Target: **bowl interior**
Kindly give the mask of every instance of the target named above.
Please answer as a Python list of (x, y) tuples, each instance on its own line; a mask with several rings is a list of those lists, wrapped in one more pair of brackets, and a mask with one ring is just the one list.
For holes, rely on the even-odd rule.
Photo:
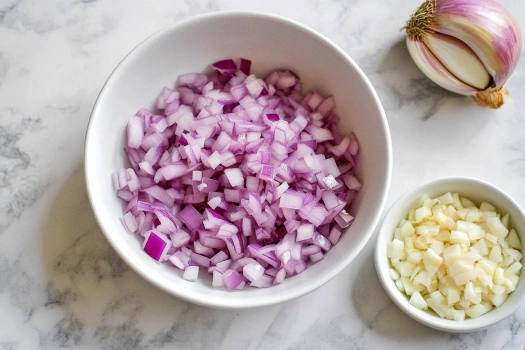
[(378, 235), (376, 244), (375, 259), (377, 271), (382, 284), (389, 295), (398, 306), (411, 317), (429, 326), (440, 330), (456, 332), (467, 332), (481, 329), (501, 320), (513, 313), (525, 300), (525, 281), (521, 278), (516, 289), (502, 305), (475, 319), (466, 319), (461, 322), (443, 319), (431, 312), (420, 310), (409, 304), (407, 296), (396, 288), (394, 281), (390, 279), (388, 270), (391, 266), (386, 250), (387, 245), (393, 238), (393, 232), (402, 218), (406, 218), (410, 209), (417, 207), (420, 198), (425, 194), (433, 198), (448, 192), (455, 192), (474, 201), (477, 206), (483, 201), (487, 201), (494, 205), (501, 214), (510, 213), (510, 226), (516, 230), (519, 235), (521, 242), (525, 242), (525, 215), (520, 207), (505, 193), (493, 186), (482, 181), (470, 178), (446, 178), (427, 183), (403, 195), (391, 208), (385, 216), (378, 231)]
[[(198, 17), (164, 29), (146, 40), (127, 56), (110, 76), (99, 97), (93, 111), (86, 139), (86, 180), (91, 203), (100, 226), (114, 248), (129, 265), (145, 278), (159, 287), (186, 300), (210, 306), (231, 308), (267, 305), (291, 299), (313, 290), (332, 278), (346, 266), (364, 246), (376, 227), (385, 201), (391, 175), (391, 144), (387, 121), (378, 97), (364, 74), (347, 55), (326, 39), (303, 26), (278, 17), (248, 13), (217, 13)], [(363, 188), (351, 211), (358, 214), (350, 229), (330, 252), (323, 261), (313, 266), (300, 275), (286, 280), (281, 285), (266, 289), (249, 288), (235, 293), (212, 289), (210, 279), (205, 271), (201, 271), (198, 282), (192, 283), (182, 280), (180, 271), (165, 264), (158, 264), (142, 252), (139, 240), (125, 231), (120, 221), (124, 207), (112, 188), (111, 173), (126, 165), (123, 149), (125, 141), (125, 127), (129, 119), (142, 107), (153, 107), (156, 98), (164, 86), (173, 87), (177, 77), (184, 73), (204, 71), (214, 61), (231, 57), (243, 57), (252, 60), (252, 72), (262, 77), (277, 68), (293, 70), (304, 81), (305, 91), (316, 89), (327, 95), (334, 95), (337, 105), (336, 109), (342, 120), (339, 127), (344, 132), (354, 131), (361, 145), (357, 174), (363, 183)]]

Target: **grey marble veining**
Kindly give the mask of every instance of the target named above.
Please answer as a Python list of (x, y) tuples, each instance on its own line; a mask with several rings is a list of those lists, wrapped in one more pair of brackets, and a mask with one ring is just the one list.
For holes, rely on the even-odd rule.
[[(523, 59), (507, 85), (515, 101), (496, 111), (473, 106), (469, 99), (440, 90), (418, 70), (409, 57), (400, 28), (421, 0), (377, 0), (253, 1), (231, 0), (144, 1), (106, 0), (4, 0), (0, 2), (0, 214), (0, 349), (317, 349), (522, 349), (525, 343), (525, 306), (497, 325), (480, 332), (458, 335), (439, 332), (412, 321), (391, 302), (374, 274), (372, 240), (354, 262), (331, 282), (310, 294), (281, 305), (242, 311), (215, 310), (190, 304), (158, 290), (128, 268), (105, 240), (91, 211), (84, 184), (83, 163), (84, 136), (91, 110), (104, 81), (118, 63), (138, 42), (167, 25), (201, 13), (225, 10), (251, 10), (278, 14), (308, 25), (334, 41), (360, 65), (376, 88), (386, 110), (392, 134), (394, 153), (393, 179), (387, 206), (413, 185), (441, 175), (463, 175), (480, 177), (511, 193), (518, 203), (525, 206), (525, 63)], [(518, 0), (500, 0), (516, 17), (525, 30), (525, 4)]]

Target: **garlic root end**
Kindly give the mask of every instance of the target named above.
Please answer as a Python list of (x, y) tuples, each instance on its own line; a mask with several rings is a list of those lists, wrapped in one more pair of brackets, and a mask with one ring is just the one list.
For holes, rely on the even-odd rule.
[(508, 90), (502, 87), (495, 90), (477, 92), (475, 96), (472, 97), (474, 104), (481, 106), (487, 106), (491, 108), (496, 109), (502, 106), (504, 102), (503, 95), (509, 96), (509, 102), (512, 102), (512, 99)]
[(422, 41), (428, 33), (433, 33), (434, 31), (429, 28), (430, 24), (434, 21), (434, 14), (436, 6), (435, 0), (426, 0), (411, 16), (404, 28), (406, 31), (408, 38), (413, 41)]

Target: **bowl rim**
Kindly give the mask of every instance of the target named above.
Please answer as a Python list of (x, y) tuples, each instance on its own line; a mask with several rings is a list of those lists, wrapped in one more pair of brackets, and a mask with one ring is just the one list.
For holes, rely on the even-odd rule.
[(418, 199), (425, 190), (431, 190), (435, 187), (449, 183), (470, 183), (480, 187), (484, 187), (495, 193), (508, 204), (508, 207), (513, 207), (520, 216), (519, 220), (525, 220), (525, 213), (519, 204), (501, 189), (481, 179), (467, 176), (447, 176), (433, 179), (418, 185), (407, 191), (394, 202), (385, 214), (377, 230), (376, 244), (374, 250), (374, 261), (377, 274), (383, 288), (395, 304), (407, 315), (413, 319), (429, 327), (442, 331), (457, 333), (463, 333), (476, 331), (484, 329), (503, 320), (514, 313), (525, 301), (525, 294), (521, 294), (513, 300), (515, 307), (509, 309), (505, 312), (501, 312), (496, 315), (488, 313), (473, 319), (468, 318), (460, 322), (443, 318), (424, 310), (419, 310), (409, 303), (406, 294), (398, 290), (389, 275), (388, 271), (389, 261), (386, 255), (386, 242), (390, 241), (393, 234), (392, 226), (388, 224), (395, 212), (401, 210), (400, 206), (404, 205), (404, 210), (411, 208), (409, 203)]
[[(98, 96), (91, 113), (86, 132), (84, 150), (84, 172), (88, 197), (94, 215), (100, 228), (112, 247), (124, 262), (143, 278), (158, 288), (181, 299), (197, 304), (215, 308), (234, 309), (253, 308), (277, 304), (303, 296), (322, 286), (339, 274), (362, 250), (376, 230), (387, 200), (391, 181), (393, 156), (390, 129), (383, 106), (376, 91), (367, 77), (362, 70), (348, 54), (328, 38), (307, 26), (285, 17), (264, 12), (250, 11), (219, 11), (193, 16), (165, 27), (147, 37), (136, 45), (118, 64), (113, 70), (105, 82)], [(385, 138), (386, 148), (386, 173), (382, 184), (383, 190), (377, 209), (369, 218), (369, 228), (360, 244), (356, 245), (355, 253), (347, 255), (335, 266), (323, 275), (312, 281), (308, 288), (301, 288), (291, 294), (287, 293), (272, 298), (256, 299), (243, 303), (236, 303), (210, 302), (166, 287), (156, 280), (148, 275), (131, 259), (125, 254), (113, 238), (112, 234), (107, 230), (92, 193), (94, 184), (90, 180), (90, 174), (92, 165), (89, 161), (92, 157), (90, 144), (95, 142), (93, 126), (93, 121), (99, 113), (101, 101), (111, 87), (113, 81), (123, 67), (123, 63), (146, 47), (148, 43), (179, 29), (192, 24), (210, 19), (225, 17), (245, 17), (245, 15), (279, 22), (304, 32), (323, 42), (343, 58), (359, 77), (362, 82), (367, 88), (377, 109)]]

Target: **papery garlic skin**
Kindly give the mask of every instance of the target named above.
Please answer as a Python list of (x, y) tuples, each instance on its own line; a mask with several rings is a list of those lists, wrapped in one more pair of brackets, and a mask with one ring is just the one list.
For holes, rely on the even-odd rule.
[[(481, 62), (491, 78), (490, 85), (484, 89), (471, 87), (475, 90), (458, 87), (457, 81), (446, 82), (446, 80), (439, 82), (435, 80), (436, 76), (443, 77), (447, 75), (442, 72), (436, 72), (428, 75), (426, 71), (434, 69), (435, 64), (422, 70), (435, 82), (446, 89), (460, 94), (472, 96), (478, 104), (487, 105), (493, 108), (497, 108), (503, 104), (502, 94), (506, 91), (502, 87), (514, 70), (521, 54), (522, 42), (521, 32), (516, 21), (508, 11), (498, 2), (491, 0), (427, 0), (412, 16), (407, 23), (407, 44), (412, 57), (419, 67), (426, 64), (429, 59), (420, 55), (425, 49), (414, 50), (412, 42), (424, 42), (426, 36), (431, 36), (437, 33), (444, 34), (458, 39), (469, 47)], [(465, 81), (460, 81), (465, 85)]]

